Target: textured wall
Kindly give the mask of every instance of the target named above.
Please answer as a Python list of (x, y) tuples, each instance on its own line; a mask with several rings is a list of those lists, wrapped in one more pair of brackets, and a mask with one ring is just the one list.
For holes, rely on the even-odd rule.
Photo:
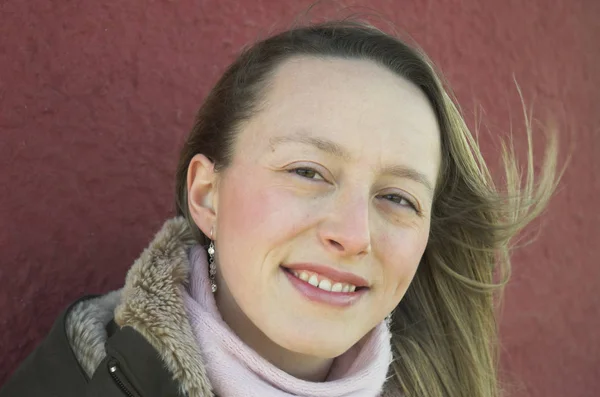
[[(255, 0), (251, 1), (183, 0), (175, 1), (33, 1), (3, 0), (0, 4), (0, 279), (0, 385), (47, 331), (60, 309), (83, 293), (98, 293), (119, 287), (130, 264), (172, 210), (173, 176), (179, 146), (192, 123), (193, 113), (221, 71), (243, 44), (267, 33), (272, 26), (284, 26), (310, 3), (306, 1)], [(363, 2), (391, 19), (425, 48), (446, 74), (471, 124), (480, 123), (485, 150), (494, 159), (494, 136), (512, 129), (522, 143), (522, 117), (513, 75), (540, 119), (552, 113), (563, 128), (563, 141), (575, 143), (575, 154), (559, 191), (542, 222), (538, 241), (515, 255), (514, 278), (507, 295), (503, 318), (503, 368), (514, 396), (596, 396), (600, 390), (600, 307), (595, 285), (600, 281), (599, 216), (598, 205), (600, 162), (600, 65), (600, 5), (596, 0), (485, 0), (374, 0)]]

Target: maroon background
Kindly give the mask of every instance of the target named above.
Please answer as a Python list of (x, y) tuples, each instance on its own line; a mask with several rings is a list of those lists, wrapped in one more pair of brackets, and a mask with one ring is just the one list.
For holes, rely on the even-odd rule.
[[(175, 165), (179, 148), (192, 122), (194, 112), (220, 73), (242, 45), (268, 33), (271, 28), (286, 26), (310, 1), (158, 1), (36, 1), (4, 0), (0, 2), (0, 308), (0, 385), (47, 331), (63, 306), (84, 293), (97, 293), (120, 287), (129, 266), (172, 210)], [(508, 290), (503, 318), (503, 368), (514, 396), (598, 396), (600, 388), (600, 311), (597, 285), (600, 280), (599, 179), (600, 133), (600, 2), (594, 0), (426, 1), (374, 0), (362, 3), (385, 15), (421, 44), (442, 69), (457, 94), (471, 126), (480, 120), (485, 151), (495, 158), (493, 136), (513, 130), (522, 149), (522, 117), (513, 75), (522, 87), (525, 99), (540, 119), (553, 114), (561, 126), (564, 143), (575, 143), (575, 154), (561, 186), (541, 224), (539, 239), (515, 255), (513, 281)], [(327, 2), (322, 12), (333, 7)]]

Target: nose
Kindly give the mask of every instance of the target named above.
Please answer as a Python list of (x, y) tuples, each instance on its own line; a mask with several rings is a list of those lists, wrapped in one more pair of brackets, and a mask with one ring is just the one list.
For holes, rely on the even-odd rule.
[(368, 198), (359, 196), (355, 194), (351, 197), (349, 194), (344, 197), (338, 197), (327, 210), (324, 220), (320, 223), (318, 231), (319, 237), (321, 241), (325, 246), (327, 250), (337, 255), (341, 255), (347, 257), (365, 255), (371, 251), (371, 235), (369, 225), (369, 207)]

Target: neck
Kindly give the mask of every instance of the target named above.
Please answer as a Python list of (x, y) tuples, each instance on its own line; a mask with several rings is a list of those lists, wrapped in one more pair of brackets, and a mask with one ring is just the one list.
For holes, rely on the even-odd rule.
[(258, 329), (239, 307), (227, 289), (225, 283), (220, 283), (219, 289), (215, 295), (216, 304), (224, 321), (243, 342), (276, 367), (298, 379), (315, 382), (325, 382), (334, 359), (321, 358), (297, 353), (286, 349), (271, 341), (263, 332)]

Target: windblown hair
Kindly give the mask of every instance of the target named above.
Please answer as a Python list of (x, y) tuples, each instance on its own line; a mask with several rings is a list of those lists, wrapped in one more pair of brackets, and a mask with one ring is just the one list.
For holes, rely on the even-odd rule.
[(201, 152), (214, 162), (217, 172), (230, 164), (235, 151), (236, 135), (246, 121), (258, 111), (275, 69), (286, 60), (300, 56), (371, 60), (418, 86), (427, 96), (435, 112), (441, 133), (442, 163), (435, 191), (429, 241), (413, 281), (392, 316), (392, 346), (395, 359), (390, 369), (391, 383), (407, 397), (498, 397), (500, 393), (497, 370), (498, 364), (497, 303), (509, 275), (512, 238), (544, 209), (557, 184), (557, 138), (550, 133), (538, 180), (534, 181), (531, 129), (527, 122), (528, 152), (524, 179), (512, 145), (502, 144), (506, 186), (500, 189), (495, 186), (477, 143), (429, 59), (419, 50), (365, 23), (343, 20), (293, 28), (256, 43), (244, 51), (228, 68), (212, 90), (198, 112), (194, 126), (182, 150), (177, 172), (176, 201), (178, 214), (186, 217), (199, 242), (206, 245), (208, 241), (189, 215), (186, 183), (188, 167), (193, 156)]

